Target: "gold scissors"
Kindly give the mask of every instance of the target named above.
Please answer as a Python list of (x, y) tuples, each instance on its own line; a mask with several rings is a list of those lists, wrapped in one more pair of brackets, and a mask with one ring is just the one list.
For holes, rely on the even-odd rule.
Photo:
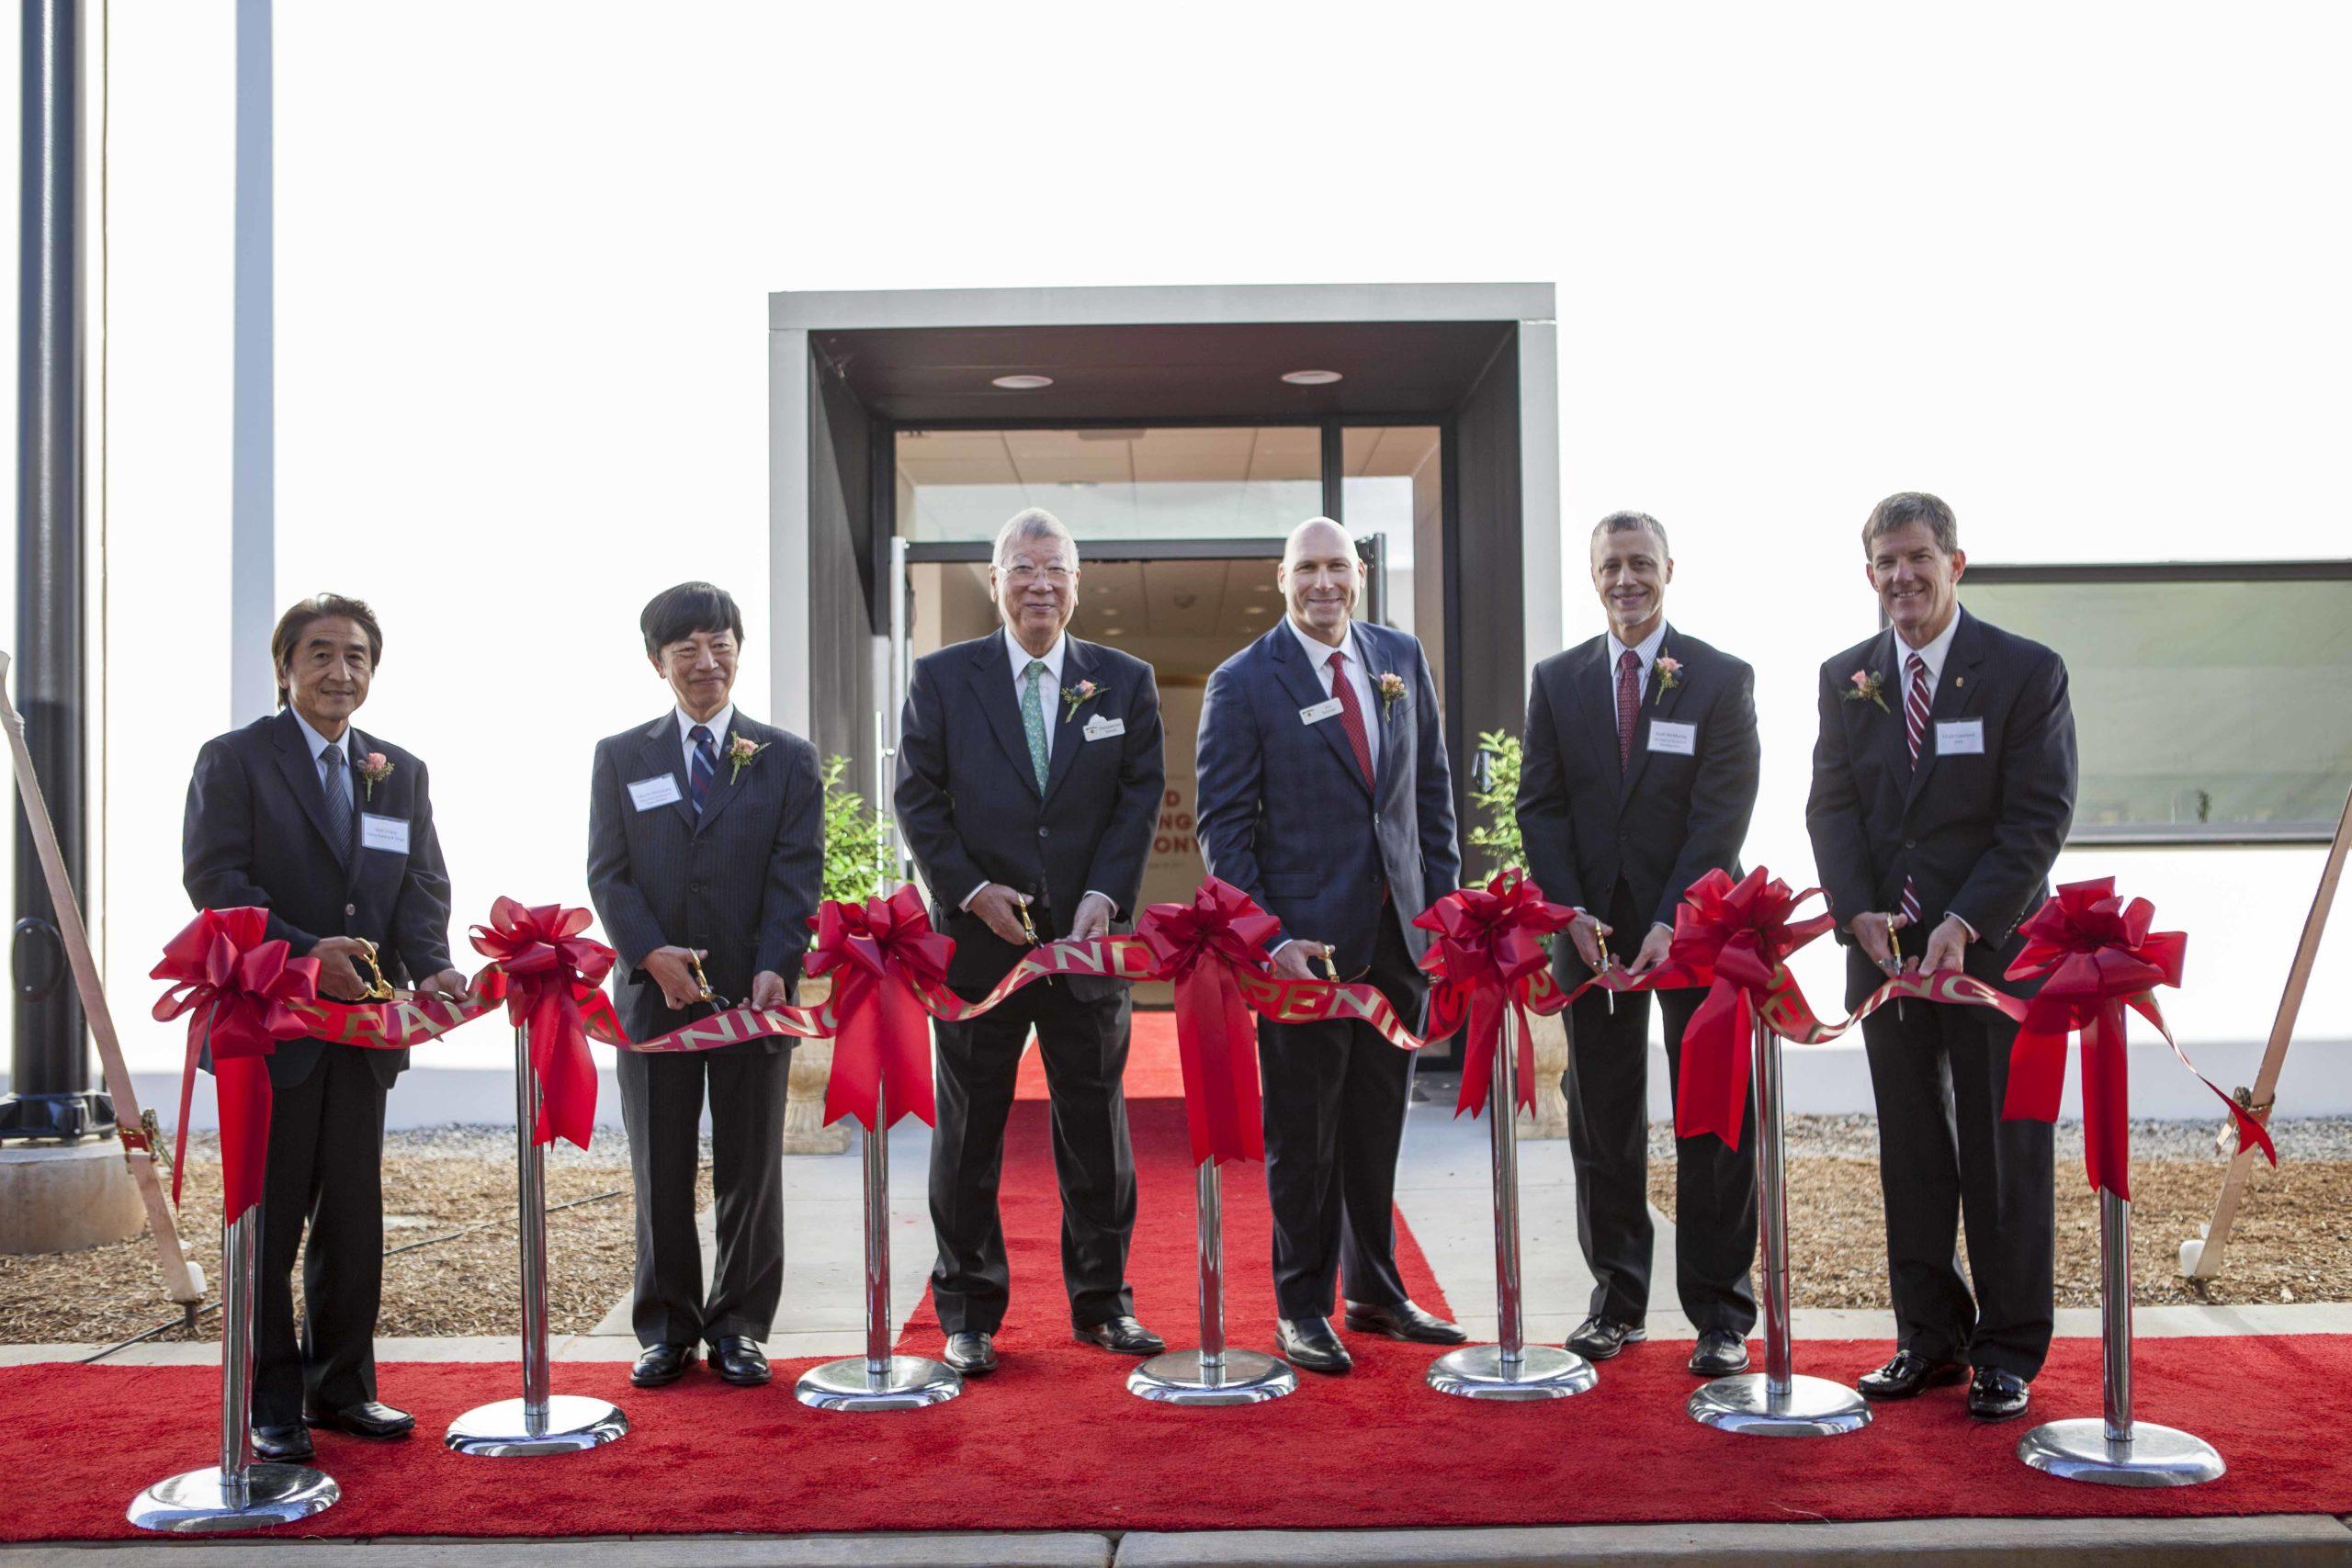
[(1028, 899), (1023, 898), (1017, 905), (1022, 928), (1026, 940), (1033, 945), (1039, 944), (1039, 939), (1031, 917)]
[(379, 966), (376, 946), (365, 939), (358, 939), (361, 942), (361, 958), (373, 980), (364, 987), (363, 999), (374, 1001), (391, 1000), (396, 993), (385, 977)]
[(697, 1001), (720, 1011), (726, 1010), (728, 1005), (726, 999), (718, 995), (710, 985), (703, 970), (699, 955), (689, 950), (689, 964), (697, 987)]
[(1318, 942), (1317, 946), (1321, 950), (1318, 956), (1329, 982), (1335, 986), (1341, 983), (1329, 943)]

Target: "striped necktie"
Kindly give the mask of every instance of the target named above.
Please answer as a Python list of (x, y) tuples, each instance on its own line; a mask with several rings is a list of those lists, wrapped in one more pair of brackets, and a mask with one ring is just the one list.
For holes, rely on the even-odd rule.
[(690, 792), (697, 820), (701, 818), (716, 772), (716, 754), (710, 731), (705, 725), (695, 725), (688, 733), (694, 748), (689, 774)]
[(319, 759), (330, 840), (339, 862), (348, 865), (351, 856), (354, 823), (353, 808), (345, 770), (347, 763), (343, 743), (333, 743), (321, 751)]
[[(1916, 651), (1909, 654), (1906, 666), (1909, 677), (1905, 708), (1906, 739), (1912, 770), (1917, 772), (1930, 709), (1927, 678), (1927, 668), (1923, 658)], [(1915, 882), (1907, 876), (1898, 907), (1907, 924), (1917, 926), (1922, 919)]]

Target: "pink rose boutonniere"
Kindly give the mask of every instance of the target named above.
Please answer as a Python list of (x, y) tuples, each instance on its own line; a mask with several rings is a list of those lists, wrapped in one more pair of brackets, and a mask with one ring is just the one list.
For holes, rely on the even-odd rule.
[(1849, 676), (1850, 687), (1842, 693), (1842, 699), (1849, 702), (1868, 700), (1883, 711), (1891, 715), (1891, 710), (1883, 699), (1882, 680), (1876, 672), (1858, 669)]
[(1387, 716), (1396, 704), (1407, 696), (1408, 688), (1401, 676), (1394, 672), (1384, 672), (1377, 677), (1375, 688), (1383, 705), (1383, 716)]
[(1682, 666), (1679, 660), (1662, 655), (1654, 661), (1658, 677), (1657, 692), (1653, 702), (1662, 699), (1664, 693), (1674, 689), (1681, 683)]
[(372, 791), (377, 784), (388, 779), (394, 771), (394, 765), (383, 753), (370, 751), (355, 770), (365, 784), (365, 800), (372, 803)]
[(1061, 694), (1066, 719), (1076, 713), (1079, 708), (1101, 695), (1101, 689), (1097, 683), (1090, 680), (1082, 680), (1076, 686), (1065, 688)]
[(755, 743), (747, 737), (738, 736), (730, 740), (725, 757), (730, 766), (729, 784), (733, 784), (738, 779), (742, 769), (752, 763), (761, 752), (767, 749), (767, 743)]

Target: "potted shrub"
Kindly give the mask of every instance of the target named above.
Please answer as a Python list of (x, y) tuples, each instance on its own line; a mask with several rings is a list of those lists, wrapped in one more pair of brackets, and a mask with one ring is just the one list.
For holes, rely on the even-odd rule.
[[(1470, 798), (1487, 819), (1471, 827), (1470, 848), (1484, 854), (1487, 863), (1484, 877), (1515, 866), (1524, 871), (1524, 852), (1515, 813), (1522, 755), (1521, 741), (1507, 731), (1496, 730), (1480, 735), (1478, 783)], [(1529, 1014), (1534, 1071), (1532, 1123), (1521, 1127), (1521, 1137), (1562, 1138), (1567, 1134), (1567, 1115), (1562, 1079), (1567, 1066), (1567, 1025), (1565, 1014), (1546, 1015)]]
[[(821, 896), (824, 899), (862, 902), (888, 891), (886, 821), (858, 793), (842, 783), (849, 759), (834, 754), (823, 765), (824, 865)], [(839, 1154), (849, 1147), (848, 1122), (824, 1126), (823, 1105), (831, 1064), (833, 1043), (829, 1040), (798, 1041), (793, 1052), (789, 1070), (784, 1136), (785, 1154)], [(831, 976), (800, 978), (797, 999), (804, 1006), (818, 1006), (831, 996)]]

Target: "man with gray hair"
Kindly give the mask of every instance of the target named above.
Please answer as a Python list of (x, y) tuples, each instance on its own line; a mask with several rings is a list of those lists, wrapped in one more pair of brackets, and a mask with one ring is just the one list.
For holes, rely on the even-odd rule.
[[(1079, 599), (1079, 551), (1069, 530), (1046, 510), (1020, 511), (999, 532), (989, 578), (1002, 629), (917, 660), (902, 721), (894, 807), (901, 833), (933, 901), (933, 922), (956, 941), (947, 983), (967, 1000), (986, 995), (1033, 943), (1130, 929), (1164, 786), (1160, 708), (1152, 668), (1131, 656), (1066, 635)], [(1069, 976), (1027, 987), (979, 1019), (935, 1024), (938, 1116), (930, 1171), (930, 1203), (940, 1251), (931, 1281), (952, 1368), (977, 1376), (997, 1366), (993, 1341), (1009, 1303), (1010, 1270), (996, 1197), (1019, 1060), (1034, 1026), (1050, 1095), (1053, 1146), (1063, 1209), (1061, 1261), (1076, 1338), (1120, 1354), (1156, 1355), (1165, 1344), (1136, 1319), (1125, 1269), (1136, 1213), (1136, 1186), (1122, 1081), (1129, 1041), (1127, 987), (1111, 979)]]

